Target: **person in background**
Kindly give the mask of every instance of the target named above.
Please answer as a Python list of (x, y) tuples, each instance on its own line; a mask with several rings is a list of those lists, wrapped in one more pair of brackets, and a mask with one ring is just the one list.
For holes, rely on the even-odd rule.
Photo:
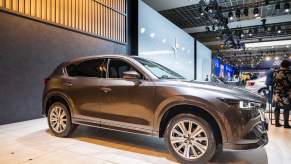
[(290, 67), (291, 63), (287, 60), (283, 60), (280, 68), (274, 71), (273, 80), (273, 100), (275, 107), (275, 123), (276, 127), (278, 127), (283, 126), (279, 123), (280, 119), (280, 109), (284, 109), (284, 114), (283, 112), (284, 118), (284, 128), (289, 128), (290, 130), (291, 126), (289, 124), (289, 114), (291, 107), (290, 102), (291, 104), (291, 72)]
[(267, 97), (268, 103), (271, 104), (272, 102), (273, 88), (272, 90), (273, 80), (273, 74), (274, 70), (272, 67), (266, 74), (266, 81), (265, 83), (269, 92), (268, 91)]

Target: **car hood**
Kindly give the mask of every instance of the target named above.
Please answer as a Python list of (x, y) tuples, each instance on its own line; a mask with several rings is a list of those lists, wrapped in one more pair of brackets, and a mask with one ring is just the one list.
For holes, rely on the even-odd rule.
[[(162, 84), (166, 85), (179, 87), (192, 88), (204, 90), (210, 92), (211, 92), (214, 94), (216, 93), (220, 95), (226, 95), (227, 97), (231, 97), (235, 99), (241, 100), (245, 100), (257, 102), (263, 102), (266, 100), (263, 97), (255, 93), (249, 91), (243, 88), (229, 85), (213, 83), (211, 82), (203, 82), (191, 81), (187, 81), (163, 80)], [(223, 98), (225, 97), (220, 97)]]

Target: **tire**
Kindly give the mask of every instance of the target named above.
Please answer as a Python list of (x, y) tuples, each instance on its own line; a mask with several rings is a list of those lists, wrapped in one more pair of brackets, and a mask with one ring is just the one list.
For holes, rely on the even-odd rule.
[[(179, 114), (169, 121), (165, 133), (165, 142), (166, 146), (171, 154), (180, 162), (184, 164), (192, 163), (205, 163), (211, 160), (216, 153), (217, 147), (216, 141), (214, 137), (214, 133), (211, 127), (205, 120), (200, 117), (190, 114)], [(198, 130), (195, 136), (189, 135), (189, 128), (190, 122), (192, 125), (191, 134), (194, 135), (195, 130)], [(187, 132), (186, 137), (180, 127), (182, 127), (182, 124), (184, 124), (184, 128)], [(184, 137), (180, 137), (181, 136), (182, 133)], [(186, 149), (186, 144), (187, 146), (189, 149)], [(175, 148), (178, 149), (176, 152)], [(185, 150), (190, 150), (188, 151), (185, 152)], [(187, 154), (189, 155), (184, 155), (184, 153)]]
[[(60, 102), (56, 102), (51, 105), (48, 112), (48, 118), (47, 116), (48, 122), (48, 124), (51, 131), (55, 136), (62, 137), (67, 137), (76, 129), (77, 125), (72, 123), (71, 118), (71, 116), (67, 106), (64, 104)], [(60, 115), (57, 114), (60, 112)]]
[(258, 94), (266, 97), (267, 96), (266, 93), (268, 92), (268, 88), (264, 87), (265, 88), (262, 88), (258, 90)]

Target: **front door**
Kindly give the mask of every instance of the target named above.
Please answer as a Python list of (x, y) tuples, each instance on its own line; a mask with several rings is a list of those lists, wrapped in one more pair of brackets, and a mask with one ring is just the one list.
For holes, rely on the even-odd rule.
[(132, 65), (125, 61), (118, 59), (110, 59), (108, 66), (108, 77), (104, 81), (102, 90), (101, 95), (102, 99), (101, 106), (101, 126), (106, 127), (112, 128), (116, 128), (120, 130), (129, 130), (148, 133), (152, 133), (153, 121), (153, 116), (154, 92), (155, 90), (152, 82), (147, 80), (142, 77), (139, 84), (133, 81), (123, 79), (123, 72), (131, 70), (134, 70), (138, 72)]

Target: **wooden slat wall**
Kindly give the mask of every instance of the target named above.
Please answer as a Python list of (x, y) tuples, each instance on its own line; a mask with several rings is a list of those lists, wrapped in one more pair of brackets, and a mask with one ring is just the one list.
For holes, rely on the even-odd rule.
[(112, 40), (124, 43), (126, 43), (126, 0), (0, 0), (0, 8), (4, 8), (12, 12), (20, 13), (34, 18), (43, 20), (43, 21), (57, 24), (94, 35), (103, 37)]

